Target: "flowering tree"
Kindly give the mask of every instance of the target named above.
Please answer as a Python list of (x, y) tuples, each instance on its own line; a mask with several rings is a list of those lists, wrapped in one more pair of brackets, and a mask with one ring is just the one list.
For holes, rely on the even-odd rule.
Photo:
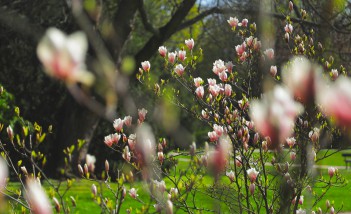
[[(321, 148), (320, 137), (322, 132), (332, 135), (340, 130), (348, 130), (351, 124), (350, 109), (350, 94), (351, 82), (345, 70), (339, 71), (333, 67), (333, 58), (326, 60), (315, 50), (323, 51), (322, 44), (313, 42), (313, 35), (300, 35), (287, 15), (286, 22), (284, 40), (293, 58), (279, 69), (273, 64), (276, 53), (272, 48), (263, 49), (261, 42), (256, 34), (256, 24), (246, 19), (229, 18), (228, 23), (234, 35), (241, 39), (241, 43), (235, 46), (236, 55), (229, 63), (219, 59), (214, 62), (212, 67), (213, 77), (205, 80), (201, 77), (195, 77), (192, 73), (200, 61), (202, 50), (197, 48), (193, 39), (187, 39), (182, 47), (171, 52), (168, 47), (162, 46), (158, 49), (160, 56), (165, 60), (163, 70), (170, 73), (169, 78), (156, 78), (152, 75), (153, 67), (149, 61), (143, 61), (136, 77), (145, 87), (162, 97), (188, 111), (211, 128), (207, 135), (209, 141), (204, 143), (204, 149), (199, 149), (195, 141), (186, 152), (172, 151), (167, 153), (169, 140), (161, 136), (157, 139), (148, 121), (148, 110), (142, 108), (138, 109), (137, 116), (125, 116), (113, 120), (114, 132), (104, 137), (104, 144), (123, 157), (124, 163), (117, 171), (117, 188), (111, 188), (110, 161), (105, 160), (105, 169), (101, 176), (96, 174), (95, 169), (96, 158), (90, 155), (86, 156), (84, 165), (78, 164), (78, 170), (82, 178), (95, 182), (91, 187), (93, 199), (101, 208), (102, 212), (111, 213), (120, 213), (125, 200), (133, 200), (143, 205), (139, 212), (159, 212), (172, 213), (178, 210), (190, 213), (195, 212), (219, 211), (223, 205), (231, 212), (250, 213), (290, 213), (323, 212), (316, 205), (326, 193), (318, 194), (313, 189), (320, 187), (327, 189), (339, 185), (343, 185), (345, 181), (340, 173), (333, 166), (328, 169), (329, 178), (319, 177), (315, 172), (314, 165), (318, 161), (317, 154)], [(50, 202), (40, 186), (40, 178), (45, 178), (54, 190), (52, 201), (57, 212), (70, 212), (70, 208), (75, 206), (75, 199), (71, 197), (72, 206), (68, 205), (64, 198), (73, 181), (68, 178), (65, 192), (60, 191), (61, 182), (55, 184), (48, 180), (38, 163), (45, 164), (45, 157), (37, 148), (46, 136), (41, 127), (36, 124), (34, 130), (29, 131), (26, 126), (22, 126), (23, 133), (16, 135), (11, 126), (7, 127), (8, 140), (11, 146), (28, 161), (31, 167), (31, 172), (20, 162), (14, 164), (8, 152), (7, 144), (0, 143), (4, 159), (0, 163), (0, 181), (1, 195), (6, 194), (6, 180), (8, 166), (14, 172), (24, 188), (24, 197), (20, 193), (18, 198), (10, 198), (35, 213), (52, 213)], [(94, 100), (84, 100), (84, 91), (76, 83), (89, 87), (94, 83), (95, 77), (85, 69), (85, 56), (87, 49), (87, 41), (85, 35), (80, 32), (68, 36), (56, 29), (50, 28), (39, 44), (37, 50), (38, 57), (49, 75), (65, 82), (73, 95), (98, 113), (101, 105)], [(215, 199), (214, 206), (219, 208), (212, 210), (203, 206), (196, 198), (200, 193), (205, 194), (208, 198)], [(143, 190), (151, 199), (146, 203), (139, 198), (138, 190), (134, 185), (135, 180), (142, 180)], [(73, 152), (80, 149), (84, 142), (78, 140), (78, 144), (65, 149), (67, 169)], [(184, 92), (193, 97), (193, 105), (189, 107), (179, 99), (179, 93)], [(189, 164), (184, 170), (176, 165), (177, 156), (186, 156)], [(112, 198), (104, 197), (102, 184), (113, 194)], [(101, 72), (108, 77), (112, 65), (107, 60), (107, 69)], [(336, 209), (327, 200), (327, 211), (334, 213)], [(268, 89), (262, 93), (260, 89), (264, 86), (266, 80)], [(293, 3), (289, 1), (289, 12), (294, 8)], [(211, 178), (210, 186), (202, 181)], [(258, 70), (262, 67), (270, 68), (266, 71)], [(164, 167), (168, 163), (172, 163), (170, 167)], [(307, 206), (304, 200), (310, 201)]]

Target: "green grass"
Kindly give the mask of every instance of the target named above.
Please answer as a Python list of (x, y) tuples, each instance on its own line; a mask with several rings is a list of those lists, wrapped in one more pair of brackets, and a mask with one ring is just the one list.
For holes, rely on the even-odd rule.
[[(76, 199), (77, 205), (71, 213), (100, 213), (100, 206), (94, 201), (90, 188), (94, 182), (100, 189), (99, 183), (85, 180), (77, 180), (65, 196), (65, 199), (69, 205), (70, 201), (69, 197), (72, 196)], [(195, 183), (199, 188), (194, 198), (190, 195), (186, 201), (191, 206), (194, 200), (199, 207), (212, 210), (219, 205), (218, 201), (209, 197), (206, 192), (207, 188), (213, 185), (214, 181), (211, 176), (208, 175), (201, 178), (197, 177)], [(328, 199), (333, 203), (336, 210), (343, 207), (342, 211), (351, 211), (351, 203), (348, 202), (351, 195), (351, 186), (348, 182), (344, 187), (334, 187), (329, 190), (321, 201), (316, 205), (325, 209), (325, 200)], [(138, 191), (140, 201), (132, 199), (127, 193), (126, 198), (121, 208), (122, 214), (127, 209), (131, 208), (134, 212), (137, 209), (141, 210), (143, 204), (139, 202), (141, 201), (152, 206), (149, 211), (154, 213), (153, 203), (150, 204), (149, 198), (146, 187), (144, 186), (142, 182), (135, 182), (132, 184), (126, 184), (127, 191), (128, 190), (133, 187), (139, 190)], [(329, 157), (322, 161), (318, 162), (319, 165), (323, 165), (344, 166), (344, 161), (340, 152)], [(307, 208), (311, 206), (311, 202), (314, 197), (306, 190), (302, 193), (305, 197), (305, 201), (302, 208)], [(327, 181), (330, 179), (326, 169), (316, 169), (316, 176), (323, 176)], [(351, 180), (351, 170), (340, 169), (339, 173), (348, 180)], [(105, 198), (114, 199), (112, 194), (103, 183), (102, 186)], [(179, 161), (177, 168), (183, 170), (188, 168), (190, 162), (184, 161)], [(7, 188), (14, 190), (21, 186), (17, 183), (11, 182)], [(231, 188), (223, 188), (222, 191), (229, 196), (231, 195), (235, 195), (235, 193), (231, 194)], [(229, 213), (229, 209), (222, 202), (221, 207), (222, 213)], [(224, 177), (220, 180), (224, 185), (228, 187), (229, 179)], [(314, 188), (313, 191), (319, 195), (323, 193), (323, 188)], [(165, 179), (166, 185), (168, 188), (173, 186), (169, 179)], [(51, 194), (47, 184), (45, 181), (42, 185), (46, 188), (49, 195)], [(116, 183), (111, 183), (111, 188), (116, 189), (117, 185)], [(323, 151), (317, 155), (320, 157), (327, 152)], [(189, 158), (180, 156), (176, 158), (188, 159)], [(183, 213), (181, 209), (176, 213)], [(65, 184), (61, 187), (65, 189)], [(186, 175), (190, 175), (189, 171)]]

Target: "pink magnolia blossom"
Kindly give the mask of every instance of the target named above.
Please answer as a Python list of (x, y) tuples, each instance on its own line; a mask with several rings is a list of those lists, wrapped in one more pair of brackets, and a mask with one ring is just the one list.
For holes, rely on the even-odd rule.
[(227, 68), (222, 60), (218, 59), (220, 60), (216, 60), (213, 64), (213, 66), (212, 71), (217, 75), (218, 75), (227, 69)]
[(320, 133), (320, 129), (315, 127), (312, 131), (309, 132), (309, 137), (313, 143), (316, 143), (319, 139)]
[(45, 68), (45, 72), (50, 76), (64, 81), (69, 84), (80, 82), (87, 85), (91, 85), (94, 80), (94, 76), (90, 72), (86, 71), (85, 66), (85, 57), (88, 47), (88, 42), (86, 37), (83, 32), (77, 32), (68, 36), (59, 30), (55, 28), (49, 28), (46, 32), (44, 36), (40, 41), (37, 48), (37, 54), (39, 59), (43, 64)]
[(201, 114), (204, 119), (208, 119), (209, 117), (209, 115), (207, 111), (203, 110), (202, 109)]
[(224, 133), (224, 129), (223, 126), (222, 126), (215, 124), (214, 124), (213, 128), (216, 133), (219, 137)]
[(208, 78), (210, 79), (207, 79), (209, 85), (211, 86), (215, 86), (216, 84), (216, 80), (214, 79)]
[(160, 46), (158, 50), (160, 55), (163, 57), (165, 57), (167, 53), (167, 48), (164, 46)]
[(249, 179), (251, 183), (254, 183), (255, 182), (257, 177), (259, 173), (255, 168), (251, 168), (246, 171)]
[(142, 67), (144, 71), (149, 72), (150, 70), (150, 68), (151, 66), (149, 61), (145, 61), (141, 63)]
[(132, 198), (136, 199), (139, 195), (137, 194), (137, 190), (134, 188), (132, 188), (129, 190), (129, 194)]
[(334, 214), (335, 212), (335, 210), (333, 206), (330, 208), (330, 214)]
[(220, 80), (223, 82), (226, 82), (228, 77), (226, 72), (224, 71), (220, 73), (219, 72), (219, 76), (218, 74)]
[(127, 126), (131, 126), (132, 124), (132, 117), (130, 116), (125, 116), (123, 120), (124, 124)]
[(253, 49), (257, 51), (261, 49), (261, 41), (259, 41), (256, 37), (253, 42), (254, 47), (255, 48)]
[(288, 139), (287, 137), (286, 142), (291, 149), (295, 144), (296, 142), (296, 139), (293, 137), (289, 138)]
[(121, 134), (114, 133), (116, 134), (111, 134), (107, 136), (105, 136), (104, 141), (105, 144), (110, 147), (115, 143), (119, 143), (118, 142), (121, 136), (119, 135)]
[(217, 85), (210, 85), (209, 88), (209, 90), (212, 96), (217, 97), (219, 95), (221, 88)]
[(328, 116), (333, 118), (336, 124), (340, 126), (351, 127), (351, 80), (343, 76), (338, 78), (335, 82), (328, 87), (325, 84), (321, 85), (317, 91), (317, 101), (320, 105), (320, 108), (324, 114)]
[(30, 204), (31, 210), (34, 214), (51, 214), (52, 210), (51, 205), (44, 191), (40, 185), (33, 179), (28, 179), (26, 185), (26, 190), (25, 197), (29, 204)]
[(123, 159), (124, 159), (128, 162), (130, 162), (131, 156), (131, 155), (129, 151), (129, 147), (127, 146), (126, 145), (122, 154)]
[(146, 109), (142, 108), (143, 109), (138, 109), (138, 114), (140, 123), (142, 123), (145, 119), (146, 115), (148, 111)]
[(304, 103), (306, 103), (314, 100), (315, 89), (317, 82), (318, 78), (317, 74), (317, 70), (320, 70), (320, 68), (310, 63), (309, 60), (301, 56), (293, 58), (289, 64), (285, 66), (282, 72), (282, 77), (283, 81), (289, 89), (293, 94), (296, 99)]
[(185, 40), (185, 43), (189, 50), (192, 50), (194, 46), (194, 41), (191, 37), (191, 39)]
[(292, 33), (293, 30), (293, 26), (291, 24), (287, 24), (284, 28), (285, 32), (288, 33)]
[(211, 142), (217, 141), (219, 137), (215, 131), (211, 131), (213, 132), (208, 132), (208, 137), (209, 137)]
[(243, 54), (243, 52), (244, 54), (246, 49), (246, 45), (244, 42), (243, 44), (235, 46), (235, 50), (236, 50), (238, 56), (242, 56)]
[(230, 61), (225, 64), (225, 65), (227, 69), (228, 73), (232, 73), (233, 68), (234, 64)]
[(194, 78), (194, 83), (195, 87), (199, 87), (203, 82), (202, 78), (200, 77), (196, 77), (198, 78)]
[(246, 44), (248, 47), (252, 47), (253, 45), (254, 38), (255, 37), (251, 36), (247, 38), (246, 38), (245, 42), (246, 40)]
[(227, 135), (222, 135), (219, 139), (218, 143), (215, 149), (210, 155), (210, 161), (213, 172), (217, 175), (222, 172), (223, 172), (229, 161), (232, 149), (232, 143), (230, 139)]
[(166, 213), (167, 214), (173, 214), (173, 205), (172, 201), (168, 200), (167, 199), (166, 205), (166, 209), (165, 207)]
[(204, 95), (204, 87), (203, 86), (199, 86), (195, 91), (195, 93), (199, 99), (202, 99)]
[(224, 92), (226, 96), (230, 97), (232, 93), (232, 89), (231, 85), (227, 84), (225, 84), (224, 88)]
[(119, 118), (120, 119), (115, 119), (113, 123), (113, 126), (117, 132), (120, 132), (123, 128), (123, 124), (124, 124), (123, 120)]
[(234, 182), (235, 180), (235, 174), (232, 170), (228, 172), (226, 172), (226, 176), (229, 178), (231, 182)]
[(328, 169), (328, 173), (331, 179), (333, 177), (336, 171), (337, 170), (333, 167), (329, 167)]
[(290, 152), (290, 159), (293, 161), (295, 161), (296, 157), (296, 153), (294, 152)]
[(230, 17), (228, 21), (227, 19), (227, 21), (232, 28), (235, 28), (237, 25), (238, 27), (239, 21), (236, 17), (232, 18), (234, 17)]
[(270, 69), (270, 73), (272, 77), (275, 77), (277, 73), (277, 66), (271, 66)]
[(243, 19), (241, 23), (239, 23), (239, 26), (246, 27), (247, 27), (248, 23), (248, 19), (244, 18), (246, 19)]
[(177, 56), (176, 52), (169, 52), (168, 55), (168, 59), (170, 63), (174, 64), (175, 60), (176, 60), (176, 56)]
[(179, 64), (175, 67), (175, 72), (178, 76), (182, 76), (184, 72), (185, 68), (184, 69), (183, 65)]
[(262, 101), (253, 101), (250, 109), (250, 113), (251, 117), (255, 124), (257, 130), (264, 136), (270, 138), (268, 146), (269, 149), (276, 149), (280, 148), (280, 144), (287, 138), (292, 134), (295, 120), (298, 114), (302, 111), (303, 107), (298, 103), (293, 100), (291, 95), (288, 90), (280, 86), (276, 86), (273, 91), (268, 93), (263, 97)]
[(271, 60), (274, 59), (274, 50), (271, 48), (266, 50), (265, 49), (264, 53), (268, 58), (269, 59)]
[(186, 58), (186, 51), (180, 51), (179, 50), (178, 55), (179, 60), (184, 61)]

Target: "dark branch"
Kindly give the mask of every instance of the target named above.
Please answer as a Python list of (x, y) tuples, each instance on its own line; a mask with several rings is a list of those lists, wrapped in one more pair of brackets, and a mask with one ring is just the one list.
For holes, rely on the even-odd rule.
[(146, 11), (145, 10), (143, 0), (139, 0), (139, 5), (138, 10), (140, 14), (141, 18), (143, 24), (145, 29), (153, 34), (157, 36), (159, 35), (159, 31), (153, 27), (153, 25), (149, 22)]

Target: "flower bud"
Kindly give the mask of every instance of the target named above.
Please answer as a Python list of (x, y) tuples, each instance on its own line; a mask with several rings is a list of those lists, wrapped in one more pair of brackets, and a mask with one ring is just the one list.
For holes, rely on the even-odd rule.
[(55, 209), (57, 213), (60, 213), (60, 204), (58, 200), (56, 199), (58, 198), (53, 197), (53, 200), (55, 205)]
[(94, 197), (96, 197), (97, 193), (97, 188), (95, 184), (92, 184), (91, 189), (91, 191)]
[(79, 164), (78, 165), (78, 170), (80, 175), (83, 176), (84, 174), (82, 166)]
[(249, 187), (249, 192), (250, 190), (251, 195), (253, 195), (255, 190), (255, 184), (253, 183), (251, 183)]
[(28, 173), (25, 166), (24, 166), (20, 167), (20, 168), (22, 172), (25, 176), (28, 176)]
[(291, 12), (293, 9), (293, 2), (291, 1), (289, 1), (289, 11)]
[(196, 151), (196, 144), (194, 141), (191, 146), (190, 144), (190, 155), (193, 156), (195, 155)]
[(326, 206), (328, 210), (331, 206), (330, 203), (330, 201), (329, 200), (326, 200)]
[(10, 140), (12, 142), (14, 138), (14, 135), (12, 127), (9, 125), (6, 130), (7, 130), (7, 133)]
[(70, 196), (71, 202), (73, 207), (76, 207), (76, 201), (73, 196)]
[(89, 172), (89, 169), (87, 164), (84, 164), (84, 172), (86, 176)]
[(109, 164), (108, 160), (105, 160), (105, 170), (107, 174), (109, 171)]

